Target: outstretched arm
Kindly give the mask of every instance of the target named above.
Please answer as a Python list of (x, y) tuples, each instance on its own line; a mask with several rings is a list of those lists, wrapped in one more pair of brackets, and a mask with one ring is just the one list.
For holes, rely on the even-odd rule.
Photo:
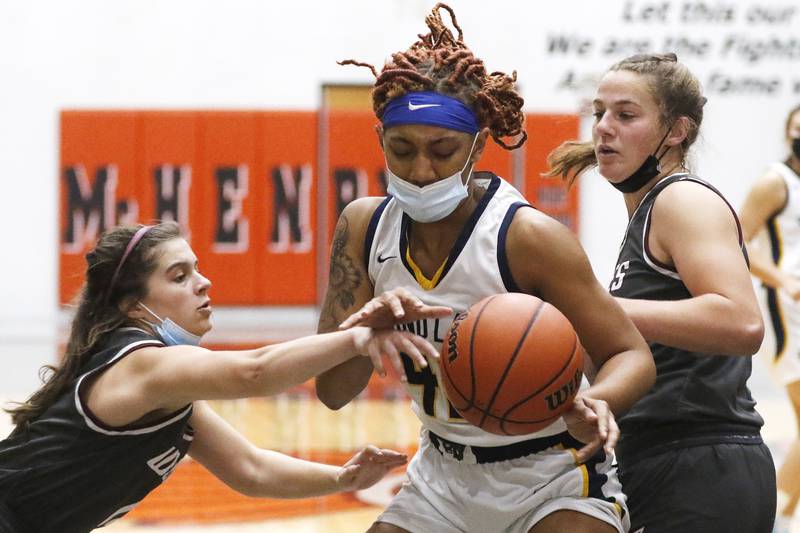
[(233, 489), (248, 496), (282, 498), (304, 498), (344, 491), (358, 490), (369, 487), (381, 479), (392, 469), (405, 463), (406, 456), (395, 451), (368, 446), (361, 450), (342, 467), (307, 461), (269, 450), (258, 448), (248, 441), (210, 408), (205, 402), (196, 402), (190, 425), (195, 429), (195, 437), (188, 454), (203, 465), (212, 473)]
[(436, 357), (436, 351), (426, 340), (408, 332), (389, 329), (377, 330), (359, 327), (343, 331), (304, 337), (252, 350), (234, 351), (213, 351), (193, 346), (147, 347), (135, 351), (101, 374), (90, 386), (88, 392), (89, 406), (101, 420), (111, 425), (126, 425), (153, 411), (174, 411), (193, 401), (208, 399), (230, 399), (271, 395), (308, 380), (316, 375), (358, 355), (372, 367), (371, 360), (380, 366), (382, 355), (395, 356), (399, 366), (399, 351), (405, 352), (418, 364), (425, 366), (427, 357)]

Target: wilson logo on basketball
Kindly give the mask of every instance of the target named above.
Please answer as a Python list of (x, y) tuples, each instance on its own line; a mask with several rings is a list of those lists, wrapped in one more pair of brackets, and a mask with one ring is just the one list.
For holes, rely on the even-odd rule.
[(468, 312), (464, 312), (457, 315), (454, 319), (451, 325), (450, 334), (448, 339), (447, 348), (448, 361), (453, 362), (458, 356), (457, 338), (459, 326), (462, 321), (467, 318)]
[(574, 373), (573, 379), (568, 382), (555, 392), (545, 397), (545, 400), (550, 411), (554, 411), (576, 393), (582, 377), (582, 372), (579, 370)]

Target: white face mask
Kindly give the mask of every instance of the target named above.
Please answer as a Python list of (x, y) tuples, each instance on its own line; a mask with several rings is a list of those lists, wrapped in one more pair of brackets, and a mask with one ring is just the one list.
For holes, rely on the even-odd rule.
[(186, 345), (198, 346), (202, 337), (193, 334), (187, 331), (169, 318), (163, 320), (145, 305), (139, 302), (142, 307), (161, 323), (151, 325), (167, 346)]
[(462, 179), (462, 175), (468, 167), (478, 134), (475, 134), (468, 158), (463, 168), (445, 179), (420, 187), (412, 184), (395, 175), (389, 168), (387, 162), (387, 192), (392, 195), (400, 207), (412, 220), (423, 223), (433, 222), (443, 219), (453, 212), (468, 195), (467, 185), (472, 173), (472, 168), (467, 176), (466, 183)]

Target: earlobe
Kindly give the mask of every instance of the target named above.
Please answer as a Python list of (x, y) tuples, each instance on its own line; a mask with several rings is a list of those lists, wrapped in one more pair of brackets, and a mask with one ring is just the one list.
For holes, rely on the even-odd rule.
[(689, 129), (689, 122), (687, 117), (683, 116), (676, 121), (671, 130), (668, 141), (671, 146), (680, 145), (685, 140), (688, 135)]
[(134, 319), (140, 319), (144, 318), (145, 314), (144, 310), (138, 302), (132, 302), (128, 299), (124, 299), (119, 305), (119, 310), (129, 318)]
[(478, 138), (477, 138), (471, 159), (471, 164), (476, 164), (479, 160), (486, 146), (489, 136), (490, 132), (489, 128), (485, 127), (478, 133)]

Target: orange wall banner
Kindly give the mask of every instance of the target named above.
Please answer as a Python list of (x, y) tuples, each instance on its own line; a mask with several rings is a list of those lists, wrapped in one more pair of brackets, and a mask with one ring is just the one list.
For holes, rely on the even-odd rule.
[(524, 185), (520, 189), (534, 206), (562, 222), (577, 234), (578, 228), (578, 189), (575, 185), (568, 190), (559, 178), (552, 178), (541, 176), (550, 169), (546, 161), (547, 155), (564, 141), (578, 139), (579, 131), (579, 118), (573, 115), (530, 115), (526, 116), (526, 130), (529, 136), (524, 147)]
[[(315, 305), (320, 301), (330, 244), (339, 214), (347, 203), (361, 196), (385, 195), (385, 162), (373, 127), (377, 122), (372, 112), (327, 110), (318, 112), (256, 111), (65, 111), (61, 113), (60, 216), (60, 302), (71, 302), (83, 281), (84, 257), (102, 231), (117, 224), (149, 223), (158, 220), (176, 220), (198, 256), (201, 271), (212, 280), (216, 305)], [(564, 140), (578, 138), (578, 117), (570, 115), (527, 115), (529, 140), (522, 149), (509, 153), (490, 141), (476, 169), (490, 169), (519, 187), (534, 205), (560, 219), (573, 229), (577, 228), (577, 190), (567, 191), (559, 181), (541, 178), (547, 153)]]

